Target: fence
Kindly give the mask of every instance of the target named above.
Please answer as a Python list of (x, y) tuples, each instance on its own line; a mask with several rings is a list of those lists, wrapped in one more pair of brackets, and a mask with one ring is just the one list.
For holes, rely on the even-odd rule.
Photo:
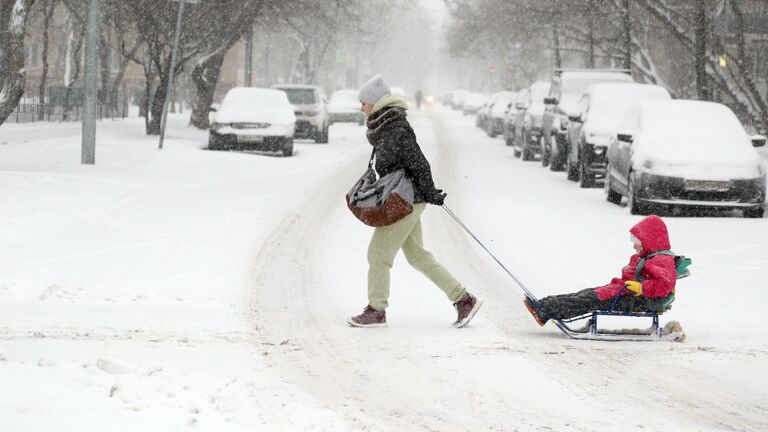
[[(58, 105), (46, 104), (35, 102), (21, 101), (11, 114), (5, 121), (7, 123), (27, 123), (40, 121), (53, 122), (81, 121), (83, 113), (83, 106), (77, 105), (66, 107)], [(124, 103), (115, 108), (102, 103), (97, 106), (97, 118), (100, 120), (107, 119), (126, 118), (128, 115), (128, 106)]]

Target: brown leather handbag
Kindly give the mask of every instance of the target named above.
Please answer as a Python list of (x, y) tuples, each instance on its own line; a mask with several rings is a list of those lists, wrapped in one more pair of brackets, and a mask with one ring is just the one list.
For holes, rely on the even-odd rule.
[(406, 177), (404, 168), (383, 176), (379, 177), (373, 167), (375, 150), (372, 154), (365, 172), (346, 195), (347, 206), (354, 215), (366, 225), (377, 227), (390, 225), (402, 219), (413, 211), (414, 189), (411, 180)]

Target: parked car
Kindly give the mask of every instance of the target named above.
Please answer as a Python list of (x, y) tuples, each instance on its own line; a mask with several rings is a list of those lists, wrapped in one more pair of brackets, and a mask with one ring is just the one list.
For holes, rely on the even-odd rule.
[(497, 92), (489, 95), (481, 107), (477, 111), (476, 115), (476, 119), (475, 126), (481, 129), (486, 130), (486, 120), (489, 118), (491, 109), (494, 105), (501, 92)]
[(597, 179), (604, 179), (607, 162), (607, 148), (611, 137), (615, 135), (620, 121), (631, 107), (645, 100), (670, 100), (671, 96), (665, 88), (656, 85), (628, 83), (602, 83), (590, 86), (578, 101), (579, 112), (569, 118), (568, 131), (569, 141), (566, 169), (568, 179), (579, 183), (582, 188), (592, 187)]
[(358, 98), (358, 90), (343, 89), (335, 91), (332, 95), (328, 104), (329, 120), (329, 124), (344, 122), (353, 122), (359, 125), (363, 125), (365, 121), (365, 115), (361, 110), (361, 104)]
[(486, 112), (484, 118), (484, 129), (489, 137), (495, 137), (504, 132), (504, 120), (509, 110), (513, 110), (512, 104), (518, 94), (517, 92), (504, 91), (494, 94), (495, 97), (492, 102), (489, 102), (489, 107)]
[(208, 149), (213, 150), (238, 149), (251, 149), (269, 151), (280, 151), (285, 156), (291, 156), (293, 152), (293, 138), (296, 120), (293, 108), (284, 92), (278, 90), (248, 87), (235, 87), (228, 91), (213, 116), (213, 122), (210, 127)]
[(328, 138), (329, 118), (327, 106), (327, 99), (322, 88), (318, 86), (294, 84), (280, 84), (271, 86), (275, 89), (283, 91), (287, 94), (289, 100), (294, 107), (296, 118), (295, 138), (300, 138), (311, 139), (319, 143), (328, 143)]
[[(526, 88), (516, 93), (514, 98), (510, 101), (506, 112), (502, 121), (503, 126), (502, 131), (503, 138), (507, 146), (513, 146), (517, 129), (520, 125), (519, 118), (525, 107), (525, 103), (529, 98), (530, 89)], [(518, 157), (517, 153), (515, 156)]]
[(452, 103), (452, 109), (462, 111), (464, 103), (470, 93), (466, 90), (455, 90), (453, 94)]
[(452, 106), (452, 102), (454, 95), (454, 91), (449, 91), (444, 95), (442, 100), (442, 104), (446, 106)]
[(619, 204), (623, 195), (627, 197), (631, 214), (647, 214), (653, 206), (714, 207), (725, 209), (742, 209), (745, 217), (763, 217), (766, 194), (766, 169), (755, 147), (765, 146), (765, 136), (749, 136), (732, 111), (722, 104), (690, 100), (645, 101), (630, 109), (620, 123), (618, 131), (611, 141), (608, 152), (608, 165), (605, 189), (608, 201)]
[(545, 109), (543, 120), (544, 139), (542, 141), (542, 166), (549, 166), (552, 171), (562, 171), (565, 167), (568, 144), (566, 132), (568, 121), (568, 116), (577, 112), (577, 101), (590, 85), (603, 82), (634, 82), (628, 70), (615, 69), (555, 69), (552, 76), (550, 91), (549, 95), (545, 98)]
[(476, 114), (479, 109), (487, 102), (488, 96), (484, 94), (478, 93), (473, 93), (468, 94), (465, 101), (462, 105), (462, 111), (464, 115)]
[(515, 129), (515, 137), (513, 141), (514, 147), (514, 152), (516, 156), (522, 156), (523, 161), (529, 161), (534, 159), (535, 155), (541, 152), (542, 148), (541, 142), (544, 140), (543, 117), (545, 109), (544, 99), (549, 93), (551, 84), (548, 82), (540, 81), (531, 85), (528, 93), (526, 99), (519, 101), (518, 116), (515, 120), (517, 125)]

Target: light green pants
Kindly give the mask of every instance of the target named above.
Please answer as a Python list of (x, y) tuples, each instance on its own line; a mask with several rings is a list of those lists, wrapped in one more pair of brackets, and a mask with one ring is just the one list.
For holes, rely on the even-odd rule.
[(420, 218), (427, 204), (422, 203), (414, 205), (413, 212), (403, 219), (389, 226), (375, 228), (374, 233), (370, 242), (367, 256), (369, 265), (368, 278), (368, 293), (369, 305), (377, 310), (383, 310), (387, 308), (390, 291), (390, 270), (398, 251), (402, 249), (409, 264), (426, 276), (445, 293), (452, 302), (456, 302), (465, 294), (466, 290), (441, 264), (436, 261), (432, 254), (423, 248), (422, 229)]

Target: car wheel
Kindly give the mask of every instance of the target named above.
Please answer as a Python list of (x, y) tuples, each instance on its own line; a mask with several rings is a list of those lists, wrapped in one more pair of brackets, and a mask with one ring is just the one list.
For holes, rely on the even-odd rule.
[(328, 143), (329, 125), (325, 125), (323, 129), (320, 130), (317, 134), (316, 140), (314, 140), (318, 143)]
[[(564, 156), (561, 152), (555, 157), (555, 151), (558, 147), (557, 140), (557, 135), (553, 135), (550, 144), (550, 156), (549, 167), (551, 171), (563, 171), (565, 163)], [(568, 150), (566, 148), (566, 156)]]
[(745, 218), (763, 218), (764, 216), (765, 208), (762, 206), (758, 207), (749, 208), (742, 211)]
[(292, 156), (293, 152), (293, 141), (292, 139), (288, 139), (283, 149), (282, 153), (284, 157), (288, 157)]
[(648, 212), (647, 205), (640, 202), (637, 196), (637, 189), (638, 185), (633, 173), (631, 173), (628, 180), (628, 186), (629, 190), (628, 199), (628, 205), (630, 210), (630, 214), (635, 215), (646, 215)]
[(542, 167), (546, 167), (549, 165), (550, 161), (550, 156), (548, 152), (548, 148), (549, 148), (547, 140), (544, 137), (540, 138), (541, 159), (541, 163)]
[(573, 158), (571, 156), (571, 152), (569, 152), (567, 157), (566, 170), (567, 175), (567, 179), (571, 181), (575, 181), (579, 180), (580, 176), (578, 161), (573, 161)]
[(208, 150), (219, 150), (220, 148), (218, 136), (212, 133), (209, 134)]
[(522, 152), (522, 160), (525, 161), (530, 161), (534, 159), (534, 151), (533, 149), (525, 148)]
[(621, 204), (622, 195), (617, 192), (613, 191), (610, 172), (608, 167), (606, 171), (605, 184), (605, 192), (607, 201), (615, 204)]
[(595, 180), (594, 174), (589, 173), (586, 166), (585, 162), (582, 160), (578, 162), (578, 173), (579, 186), (582, 188), (590, 188), (594, 186)]

